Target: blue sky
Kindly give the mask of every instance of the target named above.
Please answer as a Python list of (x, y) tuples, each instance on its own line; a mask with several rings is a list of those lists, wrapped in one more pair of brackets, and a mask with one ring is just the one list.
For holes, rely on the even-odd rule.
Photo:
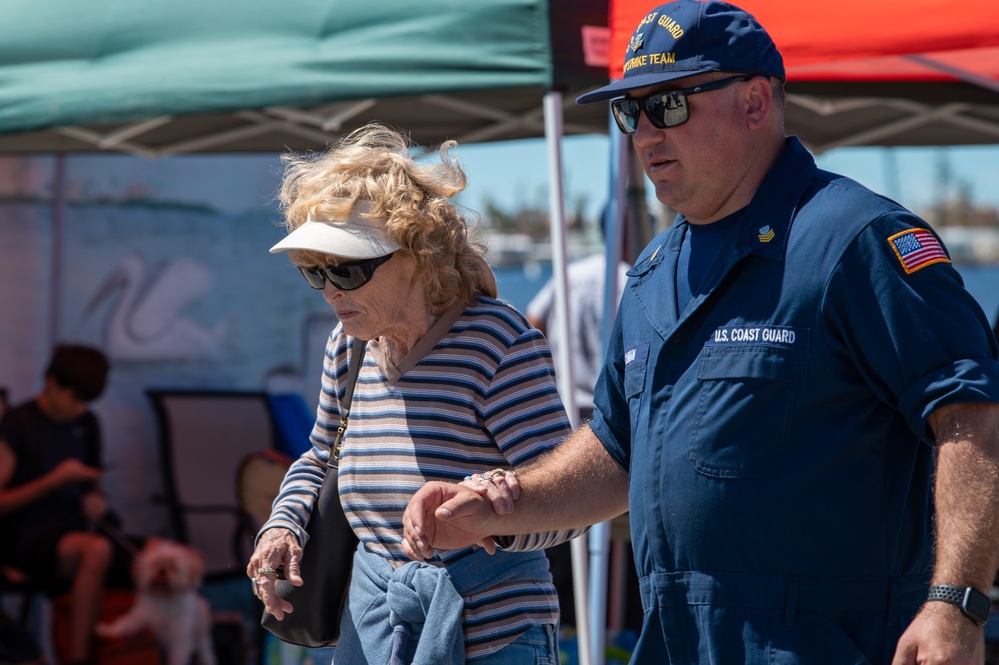
[[(999, 145), (937, 148), (842, 148), (827, 152), (817, 158), (820, 167), (847, 175), (917, 211), (921, 211), (944, 194), (942, 170), (949, 170), (950, 193), (960, 184), (967, 188), (974, 205), (999, 208)], [(547, 158), (544, 140), (531, 140), (463, 146), (455, 150), (469, 177), (469, 185), (459, 200), (468, 207), (481, 211), (487, 198), (492, 198), (503, 209), (515, 209), (519, 202), (547, 207)], [(571, 208), (578, 196), (586, 196), (589, 210), (598, 210), (606, 199), (609, 188), (608, 176), (609, 140), (606, 136), (565, 137), (563, 147), (566, 205)]]

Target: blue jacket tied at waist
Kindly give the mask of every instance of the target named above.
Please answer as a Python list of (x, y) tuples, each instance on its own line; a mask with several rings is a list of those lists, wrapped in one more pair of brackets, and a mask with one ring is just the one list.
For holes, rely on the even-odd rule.
[(334, 663), (357, 665), (460, 665), (465, 663), (465, 647), (461, 619), (465, 603), (463, 596), (475, 594), (502, 582), (543, 579), (549, 576), (548, 561), (543, 552), (510, 553), (500, 550), (493, 556), (480, 549), (472, 555), (444, 566), (414, 561), (395, 568), (382, 557), (369, 551), (362, 544), (355, 555), (347, 607), (343, 613), (340, 638), (334, 654)]

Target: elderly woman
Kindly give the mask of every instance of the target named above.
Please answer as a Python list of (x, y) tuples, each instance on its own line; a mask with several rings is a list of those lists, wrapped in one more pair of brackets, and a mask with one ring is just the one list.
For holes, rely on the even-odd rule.
[[(426, 562), (411, 561), (403, 551), (402, 515), (411, 495), (427, 481), (469, 482), (470, 476), (482, 484), (498, 511), (511, 510), (516, 490), (515, 476), (480, 472), (498, 467), (508, 470), (533, 460), (559, 443), (569, 433), (569, 423), (555, 387), (550, 351), (542, 335), (516, 310), (496, 300), (497, 284), (480, 248), (470, 242), (465, 220), (450, 199), (465, 187), (465, 175), (444, 144), (432, 164), (412, 155), (407, 137), (380, 125), (369, 125), (349, 135), (326, 153), (312, 157), (288, 157), (280, 198), (290, 234), (270, 251), (286, 251), (312, 288), (320, 290), (339, 320), (327, 343), (320, 404), (309, 450), (289, 470), (247, 568), (267, 611), (279, 619), (293, 608), (274, 594), (272, 569), (297, 563), (305, 526), (335, 441), (351, 340), (367, 340), (339, 459), (339, 484), (342, 506), (360, 541), (334, 661), (348, 665), (426, 662), (426, 653), (454, 635), (450, 658), (435, 665), (468, 660), (481, 665), (557, 663), (558, 602), (543, 549), (578, 534), (570, 530), (506, 539), (498, 552), (490, 540), (474, 547), (440, 552)], [(436, 597), (419, 599), (424, 608), (457, 603), (451, 625), (428, 625), (390, 610), (387, 586), (413, 579), (413, 568), (438, 576)], [(412, 592), (427, 594), (424, 584)]]

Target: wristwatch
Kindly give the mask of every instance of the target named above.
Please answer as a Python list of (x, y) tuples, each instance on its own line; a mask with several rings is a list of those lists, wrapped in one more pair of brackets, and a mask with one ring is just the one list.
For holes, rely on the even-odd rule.
[(981, 627), (988, 619), (991, 607), (991, 602), (989, 597), (977, 589), (969, 586), (965, 588), (949, 585), (933, 585), (929, 590), (927, 601), (942, 601), (959, 607), (965, 616)]

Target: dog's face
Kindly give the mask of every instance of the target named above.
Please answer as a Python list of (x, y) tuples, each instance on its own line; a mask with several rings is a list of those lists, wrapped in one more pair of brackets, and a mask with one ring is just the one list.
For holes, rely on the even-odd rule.
[(151, 537), (146, 543), (142, 550), (136, 557), (133, 568), (134, 580), (138, 591), (159, 595), (171, 595), (195, 589), (200, 585), (204, 569), (203, 556), (192, 547), (176, 542)]

